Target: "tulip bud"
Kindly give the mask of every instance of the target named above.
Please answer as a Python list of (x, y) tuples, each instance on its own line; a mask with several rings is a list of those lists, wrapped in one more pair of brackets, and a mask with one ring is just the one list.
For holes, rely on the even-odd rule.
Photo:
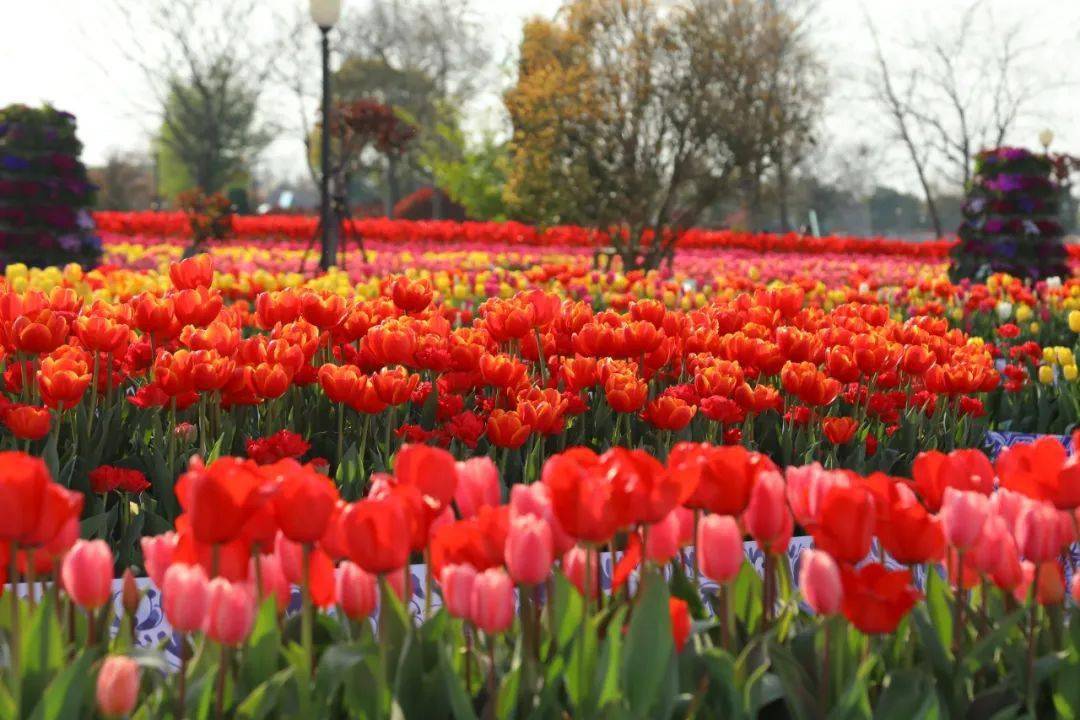
[(336, 600), (343, 613), (352, 620), (358, 620), (369, 617), (375, 611), (378, 595), (377, 579), (350, 561), (344, 561), (336, 570), (335, 584)]
[(124, 572), (122, 578), (122, 604), (125, 611), (133, 619), (141, 600), (141, 594), (136, 584), (134, 575), (131, 569), (127, 568)]
[(470, 565), (466, 564), (447, 565), (442, 570), (439, 580), (442, 591), (444, 606), (450, 615), (464, 619), (470, 619), (472, 588), (477, 574), (475, 569)]
[(209, 598), (209, 582), (205, 572), (200, 565), (173, 564), (165, 573), (163, 584), (160, 588), (162, 596), (162, 604), (165, 615), (174, 630), (183, 633), (190, 633), (201, 629), (206, 621)]
[(719, 583), (729, 582), (737, 576), (745, 559), (742, 534), (735, 520), (731, 516), (710, 514), (701, 519), (699, 523), (696, 544), (696, 551), (700, 570), (707, 577)]
[(842, 597), (842, 587), (839, 569), (832, 557), (822, 551), (808, 549), (803, 551), (800, 561), (799, 587), (808, 605), (819, 615), (831, 615), (837, 613), (840, 609)]
[(209, 582), (209, 599), (204, 631), (209, 638), (225, 645), (237, 646), (243, 642), (250, 632), (254, 619), (254, 598), (245, 584), (233, 583), (219, 577)]
[(473, 623), (487, 634), (496, 634), (508, 630), (512, 625), (515, 612), (515, 600), (512, 580), (506, 572), (499, 568), (491, 568), (477, 575), (473, 583), (470, 613)]
[(107, 544), (101, 540), (88, 541), (78, 540), (64, 558), (61, 574), (64, 588), (75, 603), (84, 609), (95, 610), (103, 606), (110, 600), (113, 574), (113, 556)]
[(945, 490), (939, 515), (947, 540), (960, 551), (968, 550), (978, 541), (988, 514), (988, 500), (986, 496), (974, 491), (961, 491), (948, 486)]
[(129, 715), (134, 710), (138, 697), (140, 682), (140, 671), (136, 661), (125, 656), (111, 655), (105, 659), (98, 674), (96, 689), (96, 701), (101, 714), (107, 717), (121, 717)]
[(550, 573), (553, 557), (553, 544), (551, 528), (545, 521), (533, 515), (524, 515), (514, 519), (511, 523), (507, 538), (504, 552), (507, 569), (515, 583), (525, 585), (536, 585), (544, 581)]

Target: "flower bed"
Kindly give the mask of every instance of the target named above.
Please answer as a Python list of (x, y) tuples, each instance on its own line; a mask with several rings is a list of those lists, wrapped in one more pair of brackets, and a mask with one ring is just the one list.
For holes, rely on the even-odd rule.
[[(1078, 657), (1067, 627), (1071, 569), (1080, 476), (1059, 438), (1012, 446), (1016, 431), (1068, 433), (1077, 415), (1075, 333), (1080, 330), (1080, 285), (1071, 279), (1031, 286), (997, 275), (982, 284), (950, 284), (939, 260), (818, 255), (808, 277), (803, 255), (762, 254), (742, 249), (688, 249), (663, 273), (595, 272), (589, 249), (528, 244), (496, 249), (488, 242), (402, 248), (381, 240), (365, 262), (320, 276), (299, 274), (303, 244), (227, 240), (207, 254), (176, 263), (183, 241), (109, 236), (106, 266), (96, 270), (7, 268), (0, 293), (3, 447), (0, 496), (27, 512), (0, 514), (11, 582), (60, 577), (33, 608), (0, 613), (0, 627), (21, 637), (16, 676), (47, 693), (8, 690), (24, 716), (41, 696), (88, 704), (88, 683), (99, 677), (101, 706), (156, 717), (188, 711), (231, 716), (381, 717), (397, 706), (405, 716), (733, 716), (886, 713), (914, 696), (929, 713), (957, 717), (1026, 706), (1041, 715), (1072, 706), (1068, 677)], [(150, 578), (123, 582), (117, 600), (112, 579), (131, 566)], [(109, 641), (110, 603), (125, 609)], [(1008, 446), (992, 464), (979, 449)], [(302, 607), (281, 617), (298, 593)]]

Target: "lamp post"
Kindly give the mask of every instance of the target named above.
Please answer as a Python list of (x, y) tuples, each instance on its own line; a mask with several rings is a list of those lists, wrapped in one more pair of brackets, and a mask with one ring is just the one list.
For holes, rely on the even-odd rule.
[(1041, 131), (1038, 136), (1039, 142), (1043, 147), (1044, 153), (1048, 152), (1049, 147), (1054, 138), (1054, 132), (1048, 128)]
[(335, 264), (337, 237), (331, 226), (331, 202), (329, 184), (330, 128), (330, 105), (331, 97), (329, 55), (329, 33), (340, 17), (342, 0), (310, 0), (310, 15), (321, 31), (322, 69), (322, 124), (320, 162), (321, 166), (320, 209), (321, 244), (320, 267), (325, 271)]

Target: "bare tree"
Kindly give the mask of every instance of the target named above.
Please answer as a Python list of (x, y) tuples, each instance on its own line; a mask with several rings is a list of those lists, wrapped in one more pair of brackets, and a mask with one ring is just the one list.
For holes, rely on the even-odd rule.
[[(1001, 26), (985, 1), (977, 0), (967, 5), (950, 24), (935, 18), (934, 25), (916, 33), (918, 39), (889, 53), (868, 14), (864, 17), (875, 46), (875, 69), (869, 80), (873, 102), (884, 112), (891, 126), (893, 141), (902, 146), (914, 169), (936, 234), (943, 232), (934, 186), (941, 185), (961, 193), (971, 182), (974, 157), (982, 148), (1002, 146), (1024, 118), (1033, 115), (1038, 94), (1053, 86), (1030, 67), (1028, 59), (1038, 45), (1027, 38), (1025, 26), (1019, 22)], [(918, 58), (918, 62), (905, 63), (905, 56)]]
[(273, 137), (270, 128), (258, 124), (258, 103), (274, 68), (275, 45), (257, 39), (261, 35), (252, 28), (263, 5), (255, 0), (217, 0), (211, 3), (194, 0), (113, 0), (129, 30), (126, 36), (132, 43), (124, 52), (142, 71), (155, 96), (160, 117), (159, 141), (185, 166), (191, 179), (205, 191), (217, 191), (249, 170), (256, 155)]

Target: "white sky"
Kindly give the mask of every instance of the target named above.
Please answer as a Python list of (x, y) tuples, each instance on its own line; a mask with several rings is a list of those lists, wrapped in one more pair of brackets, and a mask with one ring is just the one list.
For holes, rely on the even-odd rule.
[[(7, 31), (0, 47), (0, 104), (48, 102), (76, 114), (88, 164), (100, 163), (112, 149), (145, 149), (149, 132), (155, 125), (153, 97), (139, 70), (126, 60), (122, 47), (127, 29), (109, 10), (109, 0), (0, 0), (0, 16)], [(872, 60), (872, 44), (864, 29), (864, 10), (878, 27), (886, 43), (905, 43), (928, 27), (955, 19), (970, 0), (818, 0), (817, 41), (829, 66), (832, 90), (825, 121), (830, 146), (881, 142), (885, 129), (879, 117), (859, 98), (864, 94), (856, 80), (864, 76)], [(1080, 81), (1080, 2), (1073, 0), (984, 0), (1003, 25), (1022, 17), (1029, 37), (1038, 43), (1031, 57), (1035, 70), (1055, 81)], [(1055, 148), (1080, 154), (1080, 92), (1076, 84), (1058, 88), (1039, 98), (1037, 119), (1018, 131), (1012, 142), (1034, 146), (1036, 132), (1044, 126), (1055, 129)], [(518, 40), (522, 19), (534, 14), (553, 15), (561, 0), (472, 0), (481, 21), (489, 29), (496, 59), (508, 60)], [(303, 149), (295, 132), (276, 140), (262, 157), (263, 168), (280, 177), (301, 174)], [(498, 96), (502, 88), (493, 86), (472, 114), (473, 127), (499, 128), (502, 118)], [(287, 14), (307, 6), (307, 0), (265, 0), (267, 6)], [(896, 174), (880, 179), (899, 186), (910, 187), (906, 166), (897, 160)], [(296, 111), (277, 108), (279, 123), (295, 123)], [(345, 6), (361, 6), (373, 0), (345, 0)]]

